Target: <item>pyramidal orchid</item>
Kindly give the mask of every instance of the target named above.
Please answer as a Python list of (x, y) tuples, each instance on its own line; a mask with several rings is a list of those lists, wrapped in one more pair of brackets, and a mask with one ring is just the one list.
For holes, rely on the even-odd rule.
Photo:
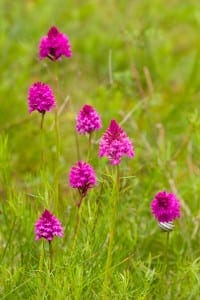
[(169, 236), (170, 232), (174, 229), (174, 225), (173, 221), (178, 218), (180, 217), (180, 202), (177, 198), (175, 194), (171, 193), (169, 193), (164, 190), (157, 193), (151, 203), (151, 211), (153, 215), (157, 220), (158, 224), (162, 231), (166, 233), (166, 242), (164, 254), (166, 266), (168, 266), (168, 256)]
[(99, 157), (107, 157), (112, 165), (118, 165), (121, 161), (122, 157), (126, 155), (127, 156), (131, 158), (134, 157), (135, 153), (134, 152), (132, 143), (128, 136), (118, 124), (115, 120), (111, 120), (110, 124), (108, 128), (102, 137), (100, 141), (99, 150)]
[(90, 189), (96, 185), (96, 175), (94, 170), (91, 165), (87, 163), (82, 161), (78, 161), (71, 169), (69, 175), (69, 182), (71, 187), (73, 188), (77, 188), (81, 196), (81, 198), (85, 197), (89, 189)]
[(42, 238), (46, 239), (48, 241), (52, 241), (55, 236), (62, 237), (63, 237), (63, 230), (62, 226), (60, 222), (50, 211), (46, 210), (45, 210), (35, 224), (35, 237), (36, 241)]
[(74, 230), (74, 236), (72, 250), (73, 251), (75, 247), (80, 227), (81, 213), (81, 205), (84, 198), (87, 194), (88, 190), (95, 186), (96, 184), (96, 175), (94, 170), (90, 164), (82, 161), (79, 161), (70, 169), (69, 178), (70, 187), (78, 189), (80, 198), (76, 205), (77, 205), (78, 210), (77, 211), (77, 215), (76, 222)]
[(102, 123), (99, 115), (95, 109), (90, 105), (84, 105), (80, 111), (77, 117), (76, 122), (76, 128), (78, 133), (81, 134), (89, 134), (95, 131), (100, 129), (102, 127)]
[(32, 84), (28, 92), (28, 101), (29, 111), (30, 113), (36, 110), (39, 112), (44, 114), (46, 111), (50, 111), (54, 108), (55, 104), (56, 104), (54, 95), (52, 90), (49, 85), (46, 84), (41, 82), (37, 82), (33, 84)]
[(72, 56), (71, 45), (68, 36), (58, 30), (58, 28), (54, 26), (52, 26), (49, 30), (46, 36), (43, 36), (40, 41), (39, 46), (39, 55), (40, 59), (48, 58), (53, 61), (59, 60), (62, 56), (64, 56), (68, 58)]
[(171, 222), (180, 217), (180, 203), (176, 196), (172, 193), (169, 193), (165, 191), (159, 191), (155, 196), (151, 204), (151, 209), (152, 213), (154, 216), (158, 221), (159, 222)]
[(135, 155), (131, 141), (123, 130), (118, 124), (115, 120), (111, 120), (109, 127), (103, 135), (100, 141), (99, 150), (99, 157), (104, 157), (104, 156), (108, 158), (111, 164), (115, 166), (116, 173), (116, 177), (113, 182), (113, 192), (116, 194), (110, 198), (110, 204), (112, 208), (111, 211), (111, 216), (109, 232), (109, 238), (107, 256), (105, 268), (105, 272), (103, 284), (103, 292), (109, 289), (109, 282), (111, 274), (112, 257), (113, 249), (113, 243), (115, 236), (116, 218), (119, 200), (120, 182), (119, 165), (123, 156), (127, 156), (131, 158)]

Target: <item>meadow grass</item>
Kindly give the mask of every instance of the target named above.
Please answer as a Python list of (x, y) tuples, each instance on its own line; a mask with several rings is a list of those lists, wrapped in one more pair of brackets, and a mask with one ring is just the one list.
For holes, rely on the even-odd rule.
[[(200, 46), (199, 38), (200, 24), (200, 9), (196, 0), (180, 1), (176, 0), (104, 1), (43, 1), (11, 1), (1, 0), (0, 5), (1, 29), (0, 36), (1, 54), (0, 119), (0, 293), (0, 299), (146, 299), (199, 299), (200, 277), (199, 242), (200, 212), (199, 152), (200, 133), (199, 100), (200, 74), (199, 70)], [(69, 168), (79, 159), (87, 160), (88, 141), (85, 136), (75, 136), (75, 118), (81, 107), (86, 103), (94, 106), (101, 116), (104, 128), (94, 135), (90, 157), (90, 161), (97, 174), (98, 185), (89, 191), (82, 204), (79, 230), (76, 243), (73, 248), (74, 229), (76, 222), (78, 193), (70, 188), (68, 181)], [(120, 189), (118, 202), (113, 191), (114, 169), (107, 160), (98, 158), (98, 142), (102, 134), (108, 126), (111, 119), (117, 119), (133, 142), (136, 154), (133, 159), (124, 158), (120, 166)], [(181, 201), (181, 218), (175, 222), (175, 230), (169, 234), (167, 268), (166, 267), (166, 237), (151, 214), (150, 204), (155, 194), (162, 189), (174, 192)], [(55, 92), (58, 105), (57, 133), (53, 111), (45, 115), (43, 132), (40, 129), (40, 117), (39, 113), (28, 114), (27, 93), (29, 86), (37, 80), (50, 84)], [(52, 61), (38, 59), (38, 42), (53, 24), (69, 36), (72, 46), (73, 56), (53, 65)], [(34, 224), (45, 208), (58, 217), (64, 228), (64, 237), (53, 239), (53, 269), (49, 270), (49, 250), (47, 241), (35, 241)], [(108, 255), (110, 229), (114, 230), (109, 262)], [(79, 148), (77, 152), (77, 137)]]

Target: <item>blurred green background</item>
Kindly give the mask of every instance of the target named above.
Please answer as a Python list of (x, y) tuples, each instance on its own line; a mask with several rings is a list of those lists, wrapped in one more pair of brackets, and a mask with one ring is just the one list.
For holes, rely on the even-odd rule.
[[(157, 134), (156, 123), (162, 123), (177, 148), (188, 128), (188, 115), (198, 108), (200, 75), (198, 71), (199, 67), (199, 51), (200, 9), (196, 1), (159, 0), (149, 1), (89, 1), (1, 1), (0, 8), (1, 25), (0, 42), (2, 53), (1, 57), (0, 114), (0, 131), (9, 135), (9, 145), (12, 156), (13, 168), (18, 172), (34, 167), (33, 143), (37, 143), (35, 132), (39, 121), (37, 112), (29, 116), (27, 109), (27, 90), (34, 81), (40, 80), (52, 84), (50, 72), (54, 72), (51, 61), (38, 61), (38, 44), (41, 37), (46, 34), (50, 26), (55, 25), (69, 36), (72, 45), (73, 55), (69, 60), (63, 58), (58, 67), (59, 89), (57, 100), (61, 106), (65, 99), (69, 94), (75, 114), (85, 102), (93, 104), (102, 116), (105, 129), (111, 117), (119, 121), (132, 109), (141, 103), (141, 94), (133, 75), (136, 68), (145, 92), (148, 105), (149, 115), (146, 119), (144, 110), (139, 109), (131, 116), (129, 130), (136, 143), (141, 146), (141, 134), (147, 134), (150, 140), (153, 133)], [(73, 126), (74, 115), (70, 109), (66, 109), (60, 118), (63, 141), (63, 157), (69, 155), (69, 140), (67, 131)], [(149, 93), (144, 72), (145, 67), (149, 70), (153, 87)], [(109, 78), (109, 61), (111, 65), (113, 84)], [(46, 122), (51, 124), (51, 115)], [(27, 142), (29, 147), (24, 146)]]
[[(172, 177), (184, 197), (195, 198), (200, 188), (198, 183), (199, 167), (199, 128), (200, 74), (199, 70), (200, 42), (199, 36), (200, 26), (200, 8), (196, 1), (161, 0), (119, 1), (45, 1), (27, 1), (0, 1), (0, 16), (1, 22), (0, 43), (2, 51), (1, 60), (0, 109), (0, 132), (8, 138), (10, 178), (13, 185), (22, 190), (27, 187), (37, 186), (40, 169), (41, 139), (39, 128), (40, 116), (36, 111), (29, 116), (27, 101), (28, 88), (34, 81), (43, 81), (51, 85), (55, 93), (59, 109), (68, 100), (59, 117), (61, 139), (60, 178), (64, 191), (66, 191), (68, 169), (77, 159), (74, 132), (74, 122), (77, 113), (84, 104), (92, 104), (102, 116), (103, 128), (95, 137), (97, 142), (112, 118), (121, 123), (133, 141), (136, 151), (136, 158), (129, 163), (131, 174), (136, 174), (138, 182), (134, 188), (141, 196), (146, 194), (145, 190), (165, 187), (170, 186), (168, 172)], [(64, 58), (55, 64), (48, 60), (38, 60), (38, 46), (41, 38), (53, 24), (70, 37), (73, 55), (69, 60)], [(55, 152), (54, 113), (48, 113), (45, 118), (45, 128), (46, 156), (52, 173), (55, 166), (51, 162)], [(84, 136), (79, 136), (82, 160), (86, 156), (87, 143)], [(199, 202), (195, 202), (194, 210), (200, 209)], [(55, 73), (58, 78), (58, 86), (55, 85)], [(195, 183), (195, 194), (190, 188)], [(96, 155), (98, 150), (96, 143)]]

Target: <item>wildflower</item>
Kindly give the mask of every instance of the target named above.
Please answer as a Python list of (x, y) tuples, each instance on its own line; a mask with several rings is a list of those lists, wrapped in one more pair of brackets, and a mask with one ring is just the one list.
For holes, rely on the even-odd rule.
[(38, 220), (35, 225), (35, 230), (36, 240), (39, 240), (40, 238), (44, 238), (49, 241), (50, 241), (56, 236), (62, 237), (63, 235), (63, 229), (61, 224), (59, 220), (47, 210), (46, 209)]
[(151, 204), (151, 209), (152, 213), (154, 216), (158, 221), (159, 222), (170, 222), (180, 217), (180, 203), (179, 201), (173, 193), (169, 193), (165, 191), (161, 191), (156, 194)]
[(122, 156), (126, 155), (131, 158), (132, 157), (134, 157), (135, 153), (134, 153), (132, 144), (130, 140), (126, 134), (123, 130), (118, 124), (115, 120), (111, 120), (110, 124), (108, 128), (102, 137), (100, 142), (99, 153), (99, 157), (107, 156), (106, 157), (111, 161), (109, 162), (113, 165), (118, 165), (121, 161)]
[(91, 165), (87, 163), (82, 161), (78, 161), (71, 169), (69, 175), (69, 182), (71, 187), (76, 188), (79, 190), (80, 194), (82, 197), (86, 196), (87, 193), (89, 189), (91, 189), (96, 183), (96, 177), (95, 172), (91, 166)]
[(86, 133), (90, 134), (92, 132), (96, 130), (99, 130), (102, 126), (101, 120), (99, 115), (93, 107), (89, 105), (84, 105), (77, 117), (76, 123), (76, 127), (77, 131), (81, 134), (86, 134)]
[(69, 58), (72, 55), (70, 42), (68, 37), (63, 33), (58, 30), (55, 26), (54, 26), (49, 29), (49, 30), (46, 36), (43, 36), (40, 41), (39, 48), (39, 53), (40, 59), (46, 58), (47, 57), (53, 61), (60, 59), (62, 55), (63, 55)]
[(39, 112), (44, 114), (47, 111), (51, 111), (52, 109), (55, 105), (55, 100), (52, 89), (46, 84), (41, 82), (36, 82), (29, 88), (28, 95), (28, 99), (29, 111), (30, 113), (35, 110), (39, 111)]

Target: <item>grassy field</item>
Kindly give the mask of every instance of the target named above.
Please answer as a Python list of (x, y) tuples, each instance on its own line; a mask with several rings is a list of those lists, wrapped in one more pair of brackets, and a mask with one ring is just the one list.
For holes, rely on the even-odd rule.
[[(199, 300), (200, 283), (200, 241), (198, 233), (200, 226), (200, 165), (199, 161), (200, 123), (199, 107), (200, 99), (200, 7), (196, 0), (161, 0), (87, 1), (41, 0), (15, 1), (1, 0), (0, 5), (1, 28), (0, 32), (1, 58), (0, 113), (0, 299), (76, 299), (136, 299), (140, 300), (171, 299)], [(78, 160), (75, 127), (76, 115), (84, 104), (92, 104), (102, 117), (103, 127), (93, 138), (91, 162), (97, 174), (98, 185), (89, 191), (82, 205), (79, 234), (75, 246), (73, 237), (76, 222), (78, 193), (69, 186), (68, 177), (70, 168)], [(114, 169), (106, 159), (98, 159), (98, 141), (108, 126), (111, 119), (117, 119), (134, 144), (135, 155), (133, 159), (123, 158), (120, 167), (120, 190), (118, 203), (113, 188)], [(40, 113), (28, 113), (27, 95), (30, 85), (36, 81), (42, 81), (51, 85), (55, 93), (59, 111), (59, 128), (60, 144), (58, 152), (53, 111), (45, 115), (43, 132), (39, 129)], [(150, 204), (156, 193), (163, 189), (175, 193), (181, 201), (181, 218), (175, 222), (175, 230), (171, 232), (166, 255), (166, 234), (161, 231), (151, 213)], [(38, 57), (38, 46), (40, 39), (53, 24), (70, 37), (73, 54), (71, 58), (55, 62), (46, 59), (41, 61)], [(64, 237), (53, 239), (53, 269), (49, 268), (49, 254), (48, 243), (41, 240), (35, 242), (34, 225), (45, 208), (50, 210), (61, 222), (64, 228)], [(88, 137), (78, 135), (78, 140), (81, 160), (87, 160)], [(109, 249), (111, 226), (115, 227), (112, 245)], [(110, 267), (106, 268), (108, 248), (111, 252)], [(116, 203), (116, 215), (112, 212)]]

